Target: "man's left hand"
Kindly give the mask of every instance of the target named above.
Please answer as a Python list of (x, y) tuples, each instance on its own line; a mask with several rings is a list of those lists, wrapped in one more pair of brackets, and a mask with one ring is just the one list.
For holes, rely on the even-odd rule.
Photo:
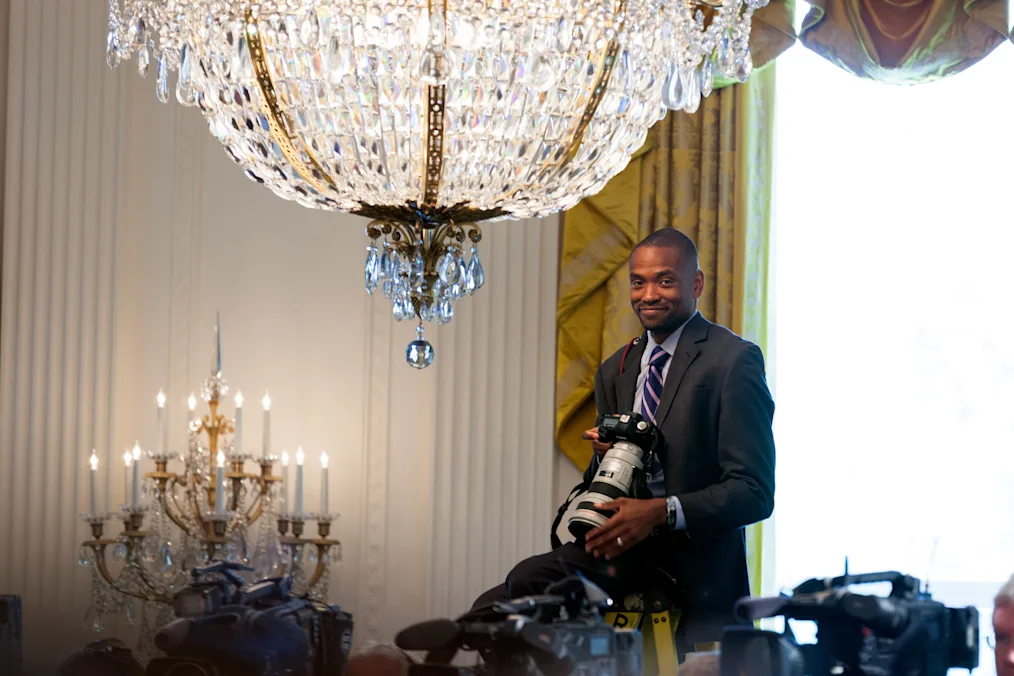
[(586, 537), (586, 552), (593, 554), (596, 558), (603, 557), (608, 560), (618, 556), (645, 539), (650, 535), (654, 527), (665, 524), (667, 515), (666, 502), (665, 498), (657, 498), (640, 500), (627, 498), (620, 499), (596, 505), (599, 510), (615, 512), (604, 525), (589, 532)]

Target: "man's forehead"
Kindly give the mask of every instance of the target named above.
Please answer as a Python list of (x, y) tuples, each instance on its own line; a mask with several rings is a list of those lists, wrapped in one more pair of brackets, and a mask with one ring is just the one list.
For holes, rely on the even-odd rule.
[(635, 267), (641, 270), (667, 269), (674, 270), (680, 266), (681, 256), (679, 249), (672, 247), (639, 247), (633, 251), (628, 260), (628, 265), (632, 271)]

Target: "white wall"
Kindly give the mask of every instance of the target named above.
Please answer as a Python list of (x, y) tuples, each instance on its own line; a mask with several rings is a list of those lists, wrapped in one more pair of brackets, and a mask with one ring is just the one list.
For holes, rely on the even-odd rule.
[[(358, 639), (385, 639), (411, 621), (460, 611), (525, 555), (546, 550), (560, 471), (552, 440), (557, 221), (490, 224), (481, 247), (488, 283), (477, 296), (461, 301), (453, 324), (426, 332), (437, 348), (437, 365), (422, 373), (408, 368), (402, 357), (414, 327), (393, 322), (384, 298), (369, 299), (361, 286), (365, 220), (345, 215), (312, 212), (283, 201), (243, 177), (208, 132), (197, 110), (157, 104), (152, 76), (142, 82), (129, 64), (111, 73), (104, 64), (105, 3), (70, 0), (12, 0), (0, 340), (0, 591), (24, 595), (28, 664), (46, 667), (87, 639), (80, 626), (87, 600), (87, 576), (75, 564), (77, 545), (87, 534), (76, 516), (87, 509), (86, 457), (95, 446), (103, 468), (116, 468), (100, 484), (100, 503), (111, 509), (123, 501), (119, 456), (136, 439), (151, 440), (155, 429), (154, 394), (161, 386), (168, 394), (172, 445), (182, 444), (186, 397), (208, 370), (214, 312), (221, 311), (225, 377), (254, 404), (270, 390), (274, 448), (303, 446), (312, 460), (325, 448), (332, 458), (332, 502), (345, 555), (332, 586), (332, 598), (356, 614)], [(260, 439), (261, 420), (253, 404), (246, 414), (246, 439)], [(316, 461), (307, 470), (307, 505), (317, 505)]]

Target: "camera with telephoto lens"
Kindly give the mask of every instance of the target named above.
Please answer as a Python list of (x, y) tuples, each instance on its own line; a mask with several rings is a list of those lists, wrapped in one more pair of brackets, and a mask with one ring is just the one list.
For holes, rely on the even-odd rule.
[[(720, 659), (722, 676), (943, 676), (952, 668), (974, 670), (979, 664), (979, 614), (975, 607), (951, 608), (931, 599), (929, 592), (921, 591), (919, 579), (893, 571), (856, 575), (847, 574), (831, 579), (811, 579), (796, 587), (792, 594), (769, 598), (742, 599), (736, 604), (735, 614), (745, 622), (778, 615), (786, 619), (784, 634), (745, 627), (729, 627), (723, 633)], [(814, 621), (817, 627), (817, 643), (800, 645), (796, 642), (788, 623), (790, 619)], [(851, 585), (891, 582), (892, 590), (888, 596), (861, 595), (848, 590)]]
[(252, 569), (232, 562), (218, 562), (192, 571), (193, 584), (174, 594), (173, 604), (177, 619), (160, 629), (155, 636), (155, 645), (167, 656), (153, 659), (147, 667), (146, 676), (332, 676), (342, 673), (350, 653), (353, 627), (352, 617), (338, 606), (293, 596), (291, 577), (271, 578), (248, 585), (235, 571)]
[(598, 421), (599, 442), (612, 443), (612, 447), (604, 454), (588, 490), (579, 500), (575, 511), (568, 521), (568, 529), (580, 543), (590, 530), (604, 525), (611, 515), (598, 509), (597, 504), (624, 497), (634, 497), (647, 491), (646, 470), (663, 442), (661, 433), (656, 426), (636, 413), (601, 415)]
[[(494, 604), (493, 610), (471, 611), (457, 620), (433, 620), (414, 625), (400, 632), (395, 639), (396, 646), (407, 651), (428, 651), (424, 663), (409, 665), (409, 676), (642, 676), (642, 638), (638, 630), (617, 628), (606, 623), (602, 614), (614, 606), (611, 599), (598, 587), (579, 576), (572, 576), (552, 585), (541, 595), (529, 596)], [(450, 664), (456, 654), (463, 650), (476, 650), (482, 657), (482, 664), (475, 667), (461, 667)]]

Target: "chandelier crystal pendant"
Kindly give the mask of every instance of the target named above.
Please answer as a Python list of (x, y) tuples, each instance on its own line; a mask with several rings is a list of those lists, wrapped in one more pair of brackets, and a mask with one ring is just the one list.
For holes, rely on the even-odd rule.
[[(283, 198), (310, 208), (344, 211), (372, 218), (364, 275), (368, 292), (381, 287), (396, 319), (449, 322), (455, 300), (481, 287), (483, 275), (474, 250), (481, 236), (475, 222), (538, 217), (566, 210), (602, 188), (643, 144), (649, 128), (671, 109), (695, 112), (718, 76), (744, 81), (753, 69), (748, 44), (753, 12), (768, 0), (218, 0), (111, 0), (106, 59), (111, 67), (133, 57), (143, 77), (155, 63), (156, 96), (165, 103), (170, 97), (169, 71), (178, 71), (174, 93), (180, 104), (200, 107), (213, 134), (248, 177)], [(408, 347), (409, 363), (424, 368), (432, 359), (432, 347), (420, 352)]]

